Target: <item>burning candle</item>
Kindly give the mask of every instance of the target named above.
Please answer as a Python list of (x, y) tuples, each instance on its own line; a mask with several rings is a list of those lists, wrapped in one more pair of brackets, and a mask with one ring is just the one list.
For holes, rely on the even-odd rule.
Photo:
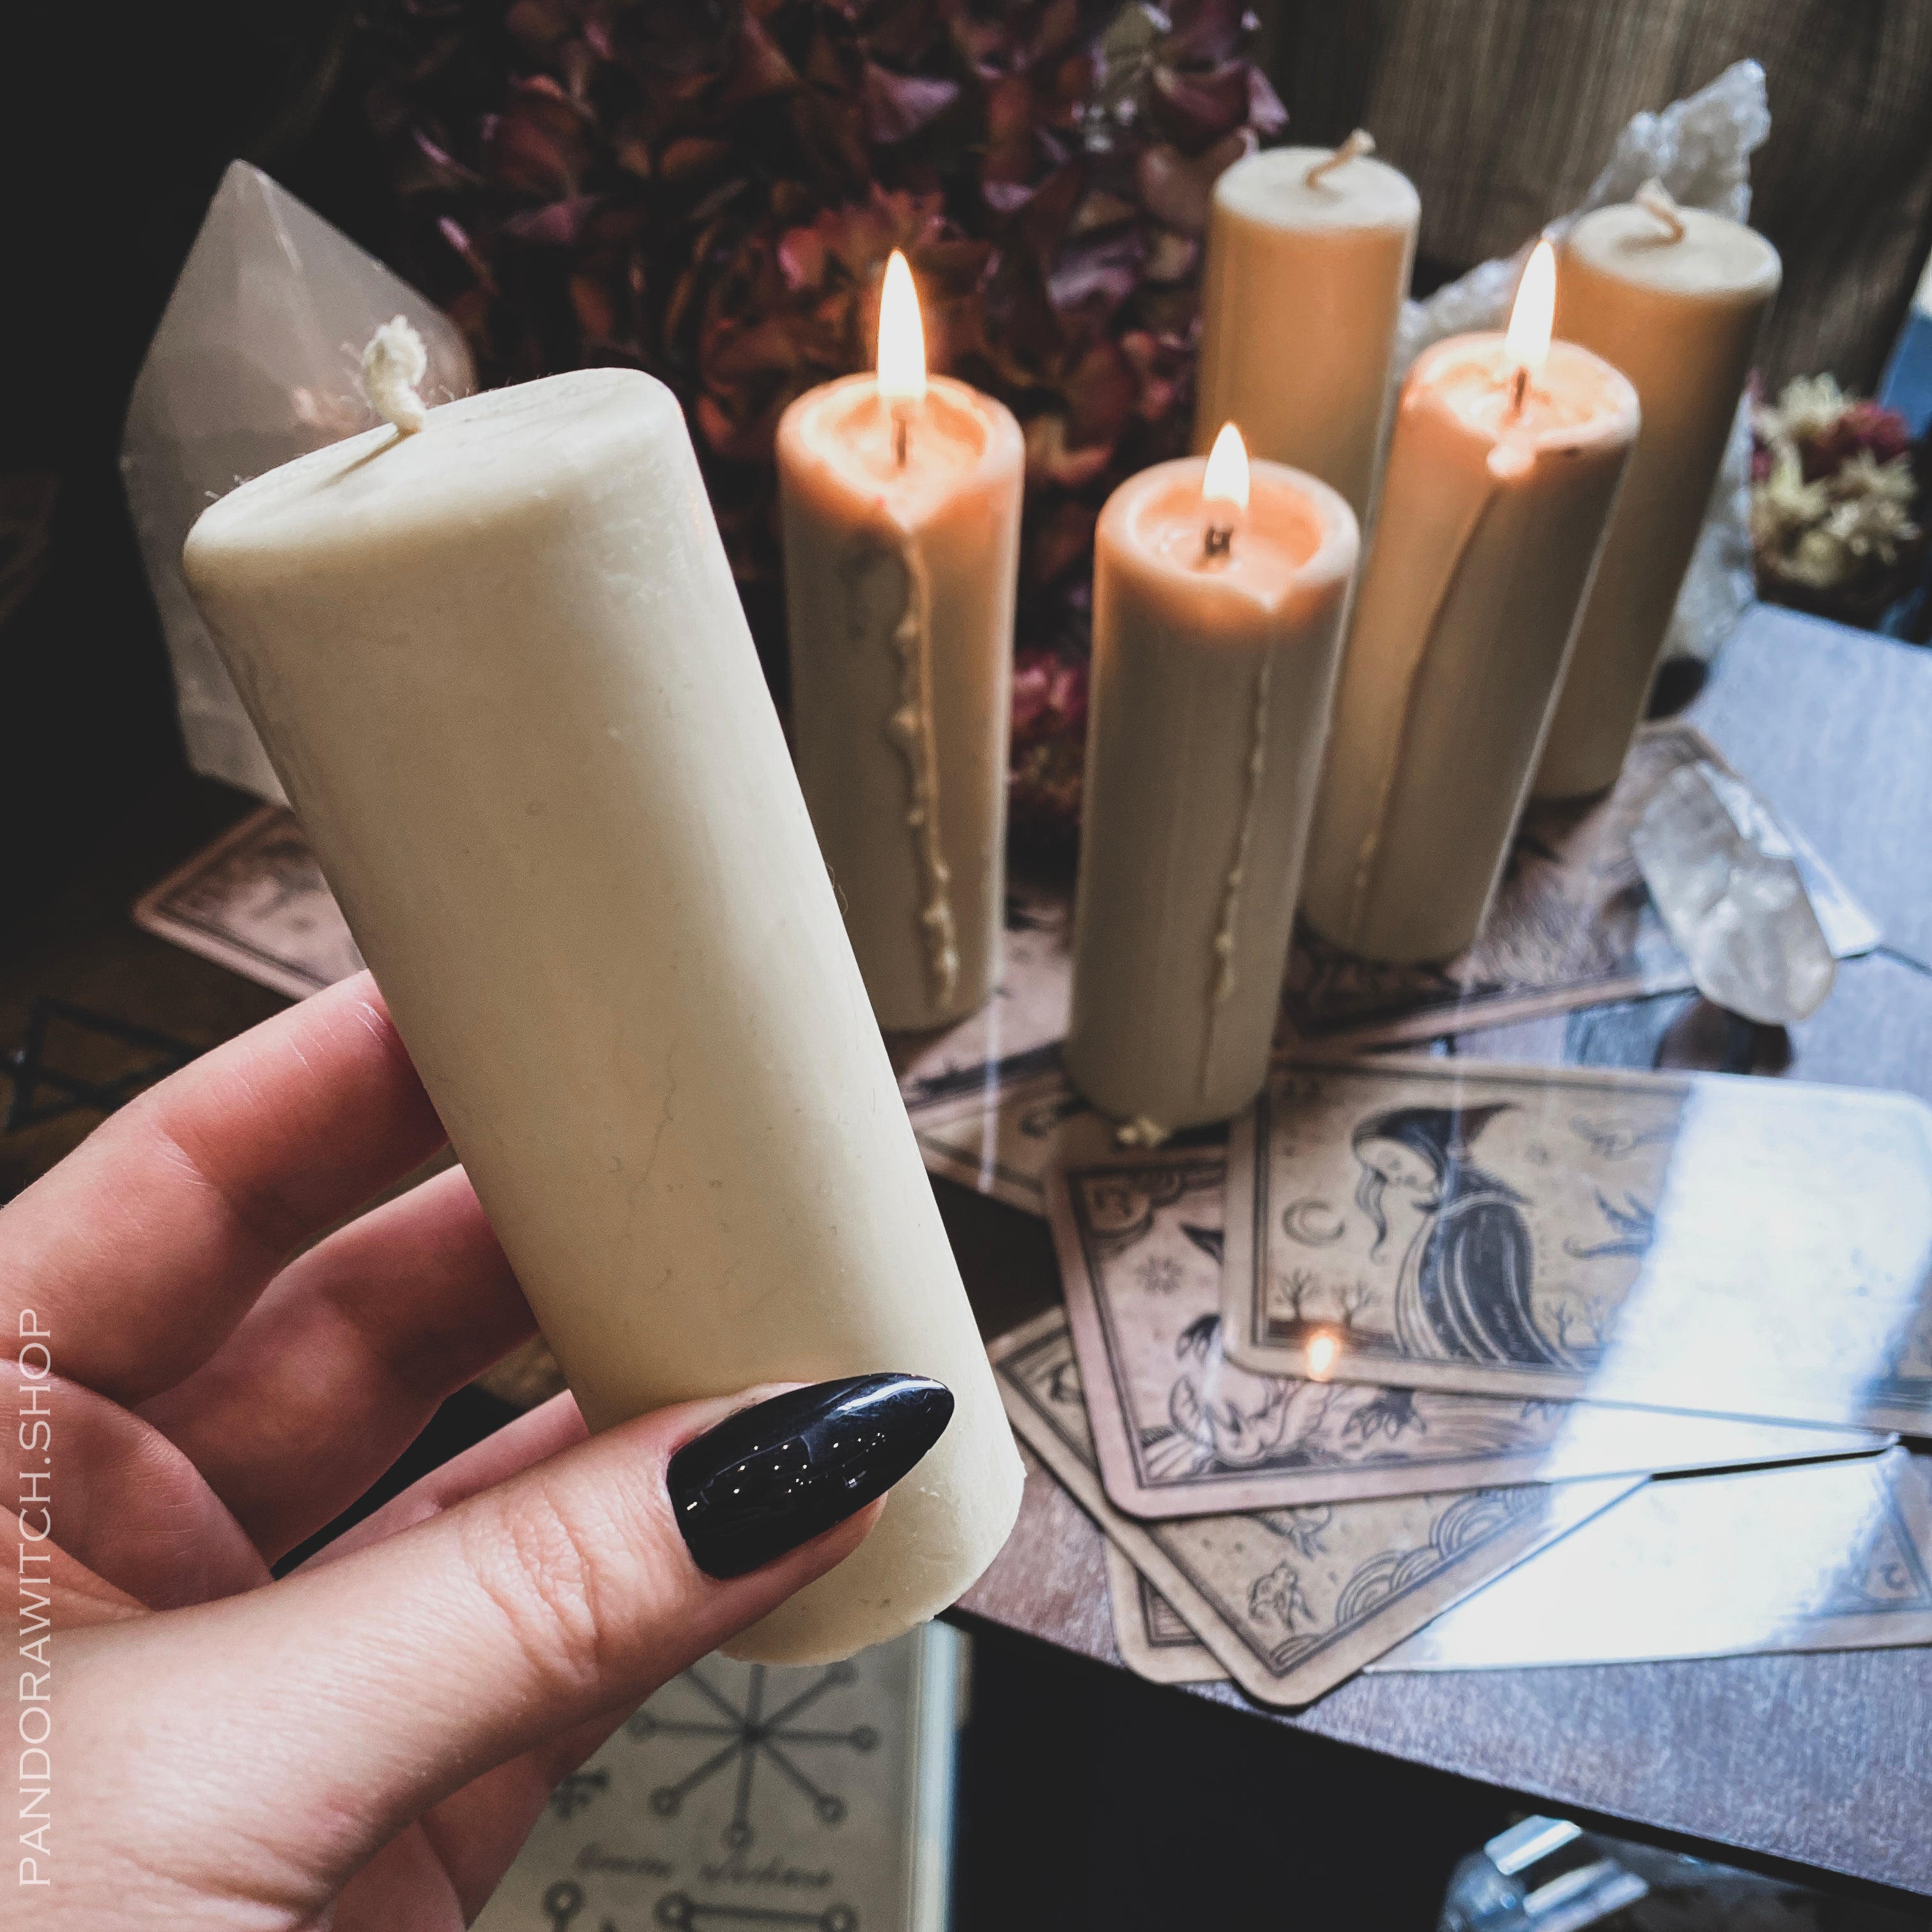
[(777, 446), (791, 667), (794, 745), (799, 777), (878, 1023), (890, 1029), (928, 1029), (964, 1016), (985, 1002), (999, 976), (1004, 904), (1004, 853), (1012, 629), (1024, 446), (1017, 423), (1003, 405), (962, 382), (927, 375), (918, 303), (904, 257), (895, 251), (882, 290), (876, 371), (819, 386), (795, 400), (780, 420)]
[(1295, 147), (1264, 151), (1235, 164), (1218, 178), (1212, 200), (1204, 272), (1195, 448), (1204, 451), (1224, 422), (1239, 422), (1255, 454), (1305, 470), (1331, 485), (1366, 520), (1388, 399), (1395, 332), (1409, 282), (1420, 205), (1414, 186), (1396, 169), (1370, 158), (1375, 143), (1359, 130), (1336, 150)]
[(1556, 264), (1548, 243), (1538, 243), (1525, 270), (1506, 336), (1489, 333), (1448, 338), (1420, 356), (1402, 388), (1371, 553), (1342, 673), (1334, 730), (1310, 848), (1302, 910), (1323, 938), (1374, 959), (1414, 963), (1450, 958), (1474, 939), (1501, 874), (1640, 418), (1636, 393), (1624, 376), (1591, 352), (1551, 338)]
[(1762, 328), (1780, 282), (1780, 260), (1772, 244), (1748, 227), (1715, 213), (1680, 207), (1653, 181), (1630, 202), (1596, 210), (1577, 222), (1565, 238), (1558, 278), (1556, 325), (1561, 334), (1602, 355), (1630, 379), (1641, 400), (1642, 426), (1582, 619), (1533, 788), (1538, 796), (1571, 797), (1601, 790), (1615, 782), (1642, 711), (1678, 593), (1701, 530)]
[(1096, 526), (1091, 686), (1066, 1070), (1094, 1105), (1147, 1138), (1232, 1114), (1252, 1100), (1264, 1077), (1358, 542), (1356, 518), (1339, 493), (1309, 475), (1247, 458), (1238, 432), (1226, 426), (1210, 456), (1163, 463), (1128, 480), (1110, 496)]
[(243, 484), (202, 515), (184, 556), (187, 578), (532, 1306), (593, 1428), (684, 1398), (896, 1368), (932, 1374), (955, 1391), (956, 1416), (858, 1552), (737, 1641), (742, 1654), (777, 1660), (824, 1660), (885, 1639), (953, 1600), (999, 1549), (1016, 1512), (1022, 1475), (964, 1293), (820, 860), (676, 399), (641, 373), (596, 369), (490, 392), (428, 410), (415, 434), (382, 428), (320, 450)]

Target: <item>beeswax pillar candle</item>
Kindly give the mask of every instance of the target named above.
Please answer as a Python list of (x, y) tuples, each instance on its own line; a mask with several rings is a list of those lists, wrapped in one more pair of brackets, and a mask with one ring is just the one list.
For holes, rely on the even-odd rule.
[(953, 1389), (958, 1412), (859, 1552), (739, 1640), (740, 1654), (781, 1661), (830, 1659), (890, 1636), (952, 1601), (992, 1558), (1016, 1514), (1022, 1470), (764, 682), (682, 416), (670, 391), (641, 373), (600, 369), (495, 391), (430, 410), (419, 434), (376, 430), (309, 454), (244, 484), (203, 513), (185, 548), (187, 578), (493, 1224), (592, 1428), (683, 1398), (884, 1370), (926, 1373)]

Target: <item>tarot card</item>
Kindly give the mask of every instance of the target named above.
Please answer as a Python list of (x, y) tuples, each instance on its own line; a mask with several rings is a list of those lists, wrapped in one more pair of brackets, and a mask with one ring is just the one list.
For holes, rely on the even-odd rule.
[(1148, 1681), (1164, 1684), (1190, 1683), (1226, 1680), (1227, 1673), (1180, 1616), (1112, 1540), (1107, 1540), (1104, 1549), (1117, 1646), (1126, 1666)]
[(1064, 1311), (1054, 1310), (1004, 1338), (990, 1350), (1004, 1399), (1016, 1430), (1246, 1692), (1264, 1702), (1294, 1708), (1318, 1697), (1456, 1600), (1636, 1486), (1624, 1479), (1388, 1498), (1155, 1522), (1138, 1522), (1113, 1509), (1102, 1490)]
[[(1694, 726), (1667, 720), (1640, 730), (1612, 792), (1590, 805), (1532, 803), (1516, 834), (1506, 874), (1481, 935), (1463, 955), (1438, 967), (1390, 966), (1364, 961), (1329, 945), (1304, 927), (1298, 931), (1286, 980), (1282, 1046), (1370, 1046), (1412, 1042), (1587, 1006), (1690, 988), (1692, 976), (1651, 902), (1630, 844), (1630, 833), (1644, 810), (1677, 768), (1706, 758), (1729, 773), (1723, 756)], [(1880, 932), (1808, 843), (1793, 832), (1794, 855), (1829, 946), (1840, 958), (1871, 950)]]
[(1932, 1520), (1923, 1469), (1904, 1448), (1880, 1455), (1794, 1468), (1696, 1477), (1650, 1484), (1454, 1608), (1379, 1660), (1374, 1668), (1400, 1672), (1517, 1668), (1785, 1652), (1891, 1647), (1932, 1643)]
[(1905, 1095), (1750, 1078), (1488, 1065), (1456, 1059), (1383, 1059), (1282, 1066), (1230, 1136), (1222, 1333), (1227, 1353), (1243, 1366), (1270, 1372), (1545, 1400), (1575, 1399), (1715, 1414), (1924, 1432), (1932, 1423), (1932, 1108)]
[(1158, 1519), (1508, 1484), (1814, 1459), (1878, 1450), (1888, 1438), (1862, 1431), (1784, 1425), (1586, 1403), (1484, 1396), (1258, 1374), (1228, 1360), (1220, 1344), (1224, 1151), (1214, 1148), (1119, 1156), (1051, 1175), (1048, 1196), (1071, 1327), (1101, 1474), (1109, 1501), (1130, 1516)]
[(136, 926), (292, 998), (302, 998), (361, 969), (363, 962), (320, 869), (291, 813), (280, 806), (264, 806), (142, 896), (133, 910)]

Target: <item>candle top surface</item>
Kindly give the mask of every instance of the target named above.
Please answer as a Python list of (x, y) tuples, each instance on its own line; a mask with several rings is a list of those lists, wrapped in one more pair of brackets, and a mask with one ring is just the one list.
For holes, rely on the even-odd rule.
[(242, 484), (206, 509), (190, 532), (184, 556), (190, 574), (218, 560), (230, 564), (411, 543), (452, 528), (522, 523), (578, 499), (585, 487), (607, 488), (614, 469), (645, 460), (670, 437), (688, 441), (674, 394), (657, 380), (633, 370), (580, 370), (479, 394), (430, 409), (423, 429), (409, 434), (386, 424), (310, 452)]
[(1576, 344), (1559, 339), (1551, 341), (1545, 367), (1528, 381), (1520, 410), (1512, 406), (1512, 380), (1517, 367), (1502, 332), (1452, 336), (1418, 356), (1403, 386), (1402, 410), (1431, 407), (1447, 413), (1468, 432), (1528, 466), (1540, 450), (1562, 450), (1627, 441), (1635, 436), (1641, 416), (1639, 399), (1630, 380), (1606, 360)]
[(1354, 156), (1328, 170), (1311, 184), (1306, 177), (1334, 152), (1328, 148), (1293, 146), (1261, 152), (1235, 164), (1221, 173), (1213, 190), (1215, 205), (1232, 214), (1256, 224), (1287, 230), (1347, 230), (1414, 228), (1419, 220), (1420, 202), (1415, 187), (1397, 169), (1370, 156)]
[(1579, 260), (1605, 274), (1664, 292), (1694, 298), (1756, 299), (1775, 293), (1782, 278), (1778, 252), (1766, 238), (1743, 224), (1708, 211), (1686, 208), (1677, 211), (1684, 232), (1677, 238), (1657, 214), (1631, 202), (1599, 208), (1581, 218), (1570, 229), (1564, 243), (1565, 258)]
[[(922, 400), (897, 408), (883, 397), (872, 375), (860, 374), (819, 386), (793, 401), (782, 418), (777, 436), (792, 464), (808, 464), (847, 494), (873, 507), (885, 520), (905, 529), (914, 528), (962, 489), (1010, 470), (1023, 457), (1023, 439), (1016, 422), (1004, 405), (961, 381), (931, 376)], [(904, 427), (904, 461), (898, 460), (899, 423)]]
[[(1245, 513), (1203, 497), (1208, 459), (1192, 456), (1157, 464), (1130, 478), (1114, 490), (1102, 512), (1096, 538), (1119, 558), (1132, 560), (1168, 589), (1205, 598), (1224, 598), (1271, 610), (1294, 598), (1341, 590), (1354, 568), (1359, 540), (1354, 514), (1340, 494), (1312, 476), (1270, 460), (1250, 459), (1250, 500)], [(1207, 532), (1216, 524), (1226, 524), (1232, 532), (1225, 556), (1207, 554)]]

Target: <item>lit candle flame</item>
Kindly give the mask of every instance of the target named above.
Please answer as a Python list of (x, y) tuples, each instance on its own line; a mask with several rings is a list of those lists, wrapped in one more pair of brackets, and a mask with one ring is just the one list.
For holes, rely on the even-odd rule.
[(880, 395), (889, 404), (901, 408), (916, 404), (923, 400), (928, 387), (922, 322), (909, 266), (902, 251), (893, 250), (884, 274), (880, 310), (876, 375)]
[(1306, 1346), (1305, 1355), (1308, 1378), (1319, 1382), (1328, 1378), (1340, 1354), (1340, 1342), (1333, 1333), (1324, 1330), (1311, 1335)]
[(1556, 292), (1556, 272), (1555, 253), (1548, 239), (1540, 239), (1533, 248), (1519, 284), (1508, 329), (1505, 351), (1514, 369), (1526, 372), (1532, 380), (1542, 373), (1546, 362), (1552, 336)]
[(1246, 513), (1250, 494), (1250, 463), (1244, 441), (1234, 424), (1228, 422), (1220, 431), (1208, 458), (1202, 482), (1204, 503), (1228, 506), (1236, 516)]

